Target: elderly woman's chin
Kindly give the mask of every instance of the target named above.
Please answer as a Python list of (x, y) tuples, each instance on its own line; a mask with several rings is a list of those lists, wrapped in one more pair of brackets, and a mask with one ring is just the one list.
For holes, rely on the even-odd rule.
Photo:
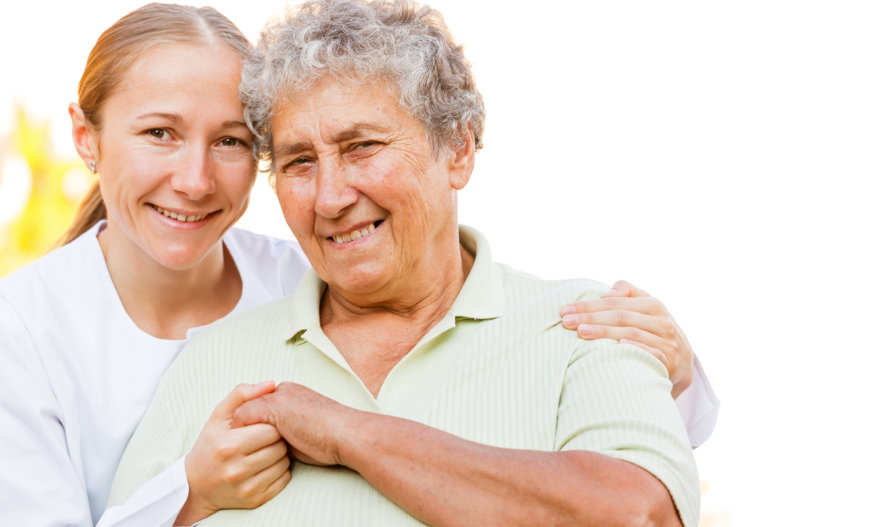
[(321, 279), (328, 284), (333, 292), (351, 297), (374, 297), (385, 292), (393, 285), (400, 284), (400, 265), (389, 257), (393, 252), (382, 250), (376, 259), (371, 255), (361, 261), (327, 261), (318, 273)]

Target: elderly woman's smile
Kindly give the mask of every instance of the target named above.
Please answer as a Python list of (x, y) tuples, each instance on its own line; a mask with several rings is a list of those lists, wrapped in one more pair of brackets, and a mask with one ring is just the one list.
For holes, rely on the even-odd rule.
[(455, 167), (449, 152), (437, 153), (428, 138), (424, 124), (399, 105), (399, 99), (386, 82), (362, 83), (341, 77), (326, 76), (315, 82), (311, 88), (277, 105), (270, 126), (275, 139), (273, 161), (277, 193), (287, 221), (320, 277), (335, 291), (345, 295), (373, 296), (376, 303), (414, 295), (429, 283), (441, 283), (441, 276), (454, 274), (460, 283), (461, 258), (457, 242), (456, 190), (466, 182), (466, 175)]
[(363, 238), (364, 238), (375, 230), (375, 223), (371, 223), (360, 229), (353, 229), (340, 235), (336, 234), (330, 237), (336, 244), (343, 244)]

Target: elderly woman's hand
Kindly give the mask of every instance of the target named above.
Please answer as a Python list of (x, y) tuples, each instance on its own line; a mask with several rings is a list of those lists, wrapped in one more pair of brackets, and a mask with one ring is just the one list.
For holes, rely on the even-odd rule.
[(358, 411), (343, 405), (304, 386), (289, 382), (283, 382), (276, 387), (275, 391), (247, 402), (240, 406), (233, 416), (234, 426), (255, 426), (259, 424), (271, 425), (275, 427), (290, 446), (290, 454), (300, 462), (313, 465), (324, 466), (342, 464), (340, 453), (341, 441), (351, 436), (350, 428)]
[(693, 378), (693, 351), (684, 333), (662, 302), (628, 282), (620, 280), (613, 285), (612, 289), (596, 300), (579, 302), (563, 306), (560, 311), (565, 328), (577, 331), (580, 337), (586, 339), (611, 338), (623, 343), (636, 346), (652, 354), (666, 366), (673, 384), (672, 395), (677, 398), (691, 383)]

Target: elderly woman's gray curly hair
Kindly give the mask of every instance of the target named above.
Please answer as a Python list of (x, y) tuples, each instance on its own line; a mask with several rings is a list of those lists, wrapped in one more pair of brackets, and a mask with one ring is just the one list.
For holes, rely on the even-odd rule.
[(266, 26), (254, 51), (245, 61), (240, 88), (247, 124), (259, 138), (254, 149), (260, 159), (271, 160), (272, 141), (269, 124), (275, 105), (311, 88), (318, 79), (330, 74), (358, 80), (383, 79), (399, 94), (401, 106), (426, 125), (427, 134), (435, 152), (440, 153), (449, 144), (460, 145), (467, 126), (474, 134), (476, 150), (481, 148), (485, 114), (481, 95), (476, 88), (471, 69), (461, 47), (454, 42), (439, 11), (408, 1), (327, 0), (303, 4)]

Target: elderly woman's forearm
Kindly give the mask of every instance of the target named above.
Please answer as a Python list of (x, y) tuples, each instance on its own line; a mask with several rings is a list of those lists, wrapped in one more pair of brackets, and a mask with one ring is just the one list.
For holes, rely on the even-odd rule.
[(362, 412), (355, 427), (363, 431), (341, 442), (340, 461), (358, 472), (375, 488), (414, 516), (431, 525), (501, 524), (518, 525), (682, 525), (669, 492), (656, 477), (636, 465), (591, 451), (547, 452), (498, 448), (479, 444), (415, 422), (388, 416)]

